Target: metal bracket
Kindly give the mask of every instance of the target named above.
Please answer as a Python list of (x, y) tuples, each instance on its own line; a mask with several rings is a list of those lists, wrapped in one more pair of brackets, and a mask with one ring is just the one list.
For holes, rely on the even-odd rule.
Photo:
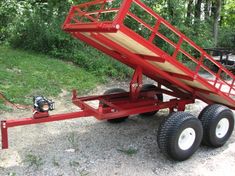
[(138, 99), (139, 95), (140, 92), (143, 84), (142, 75), (142, 69), (139, 67), (137, 67), (133, 75), (132, 79), (130, 83), (130, 92), (131, 100), (134, 100)]

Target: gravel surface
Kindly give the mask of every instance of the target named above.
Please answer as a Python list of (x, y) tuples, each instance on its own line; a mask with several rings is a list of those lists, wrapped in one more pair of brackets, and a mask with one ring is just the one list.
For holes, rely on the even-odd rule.
[[(155, 116), (146, 118), (138, 116), (131, 116), (126, 122), (119, 124), (111, 124), (104, 121), (99, 121), (91, 117), (51, 123), (26, 126), (9, 129), (10, 150), (0, 150), (0, 176), (15, 176), (19, 175), (30, 176), (86, 176), (84, 175), (95, 176), (172, 176), (234, 176), (235, 170), (235, 132), (223, 147), (216, 149), (212, 149), (207, 147), (201, 146), (197, 152), (189, 159), (183, 162), (176, 162), (164, 156), (159, 150), (156, 139), (158, 127), (161, 120), (168, 115), (168, 110), (161, 110)], [(63, 92), (56, 101), (56, 113), (76, 111), (78, 108), (72, 105), (69, 93)], [(31, 110), (15, 110), (10, 113), (0, 114), (0, 119), (7, 119), (29, 117), (31, 116)], [(197, 116), (205, 105), (202, 101), (197, 101), (194, 105), (187, 106), (187, 111)], [(91, 93), (99, 94), (105, 91), (109, 87), (123, 87), (123, 83), (118, 83), (112, 82), (105, 87), (99, 86)]]

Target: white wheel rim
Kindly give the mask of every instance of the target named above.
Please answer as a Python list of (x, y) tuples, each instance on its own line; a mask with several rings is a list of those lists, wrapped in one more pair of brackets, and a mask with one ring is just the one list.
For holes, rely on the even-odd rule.
[(229, 129), (229, 122), (227, 118), (222, 118), (218, 123), (216, 127), (216, 137), (221, 138), (223, 138), (227, 133)]
[(180, 135), (178, 141), (178, 145), (181, 150), (188, 150), (194, 143), (196, 138), (196, 134), (194, 129), (192, 128), (187, 128), (183, 130)]

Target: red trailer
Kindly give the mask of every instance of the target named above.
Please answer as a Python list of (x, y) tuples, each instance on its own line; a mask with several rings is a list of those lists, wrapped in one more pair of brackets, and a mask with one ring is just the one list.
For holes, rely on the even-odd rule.
[[(99, 120), (107, 120), (110, 122), (121, 122), (128, 118), (128, 116), (136, 114), (141, 114), (146, 116), (155, 114), (160, 109), (169, 108), (171, 114), (161, 123), (157, 137), (158, 145), (162, 152), (176, 160), (184, 160), (190, 157), (198, 148), (201, 143), (205, 144), (212, 147), (219, 147), (226, 143), (233, 131), (234, 125), (234, 117), (231, 109), (235, 110), (235, 87), (234, 83), (235, 79), (234, 75), (183, 34), (154, 11), (139, 0), (125, 0), (121, 1), (103, 0), (96, 0), (72, 7), (63, 25), (63, 29), (74, 37), (90, 45), (135, 70), (130, 85), (130, 89), (127, 93), (125, 90), (117, 88), (105, 91), (104, 95), (83, 97), (78, 97), (75, 89), (73, 92), (72, 102), (80, 108), (77, 112), (55, 115), (49, 115), (48, 111), (53, 108), (53, 102), (41, 97), (35, 97), (34, 113), (32, 118), (28, 118), (16, 120), (7, 120), (1, 122), (2, 141), (2, 149), (8, 148), (8, 128), (25, 125), (56, 121), (74, 118), (93, 116)], [(195, 99), (199, 99), (209, 104), (200, 114), (198, 118), (188, 113), (184, 112), (186, 105), (194, 103)], [(157, 86), (153, 85), (143, 85), (142, 79), (142, 75), (149, 77), (157, 82)], [(100, 102), (98, 108), (91, 107), (88, 102), (96, 100)], [(163, 93), (171, 96), (176, 97), (168, 101), (163, 101)], [(217, 67), (216, 72), (213, 68)], [(209, 79), (204, 75), (209, 76)]]

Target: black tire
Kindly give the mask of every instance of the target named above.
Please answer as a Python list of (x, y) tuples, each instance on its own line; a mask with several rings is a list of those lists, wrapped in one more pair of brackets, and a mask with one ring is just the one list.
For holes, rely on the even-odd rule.
[[(104, 92), (104, 95), (108, 95), (118, 93), (123, 93), (127, 92), (123, 89), (119, 88), (114, 88), (110, 89)], [(113, 123), (120, 123), (125, 121), (128, 117), (129, 116), (124, 116), (126, 117), (123, 117), (112, 119), (107, 120), (108, 122)], [(104, 107), (106, 106), (104, 105), (103, 105)]]
[[(160, 125), (157, 138), (158, 145), (161, 151), (166, 155), (175, 160), (182, 161), (187, 159), (194, 154), (200, 145), (203, 135), (203, 130), (201, 122), (197, 118), (192, 115), (188, 113), (182, 112), (176, 112), (171, 114), (160, 124)], [(186, 139), (185, 141), (183, 140)]]
[[(220, 147), (224, 145), (230, 137), (233, 131), (234, 127), (234, 117), (233, 113), (230, 109), (225, 106), (217, 104), (212, 104), (203, 109), (199, 115), (199, 119), (201, 120), (204, 132), (203, 137), (202, 143), (205, 145), (213, 147)], [(224, 123), (226, 120), (226, 124), (221, 124), (222, 120)]]
[[(141, 91), (147, 91), (148, 90), (157, 88), (155, 85), (151, 84), (145, 84), (144, 86), (143, 84)], [(142, 116), (151, 116), (155, 115), (158, 111), (159, 110), (155, 111), (143, 113), (139, 114)], [(160, 94), (156, 94), (156, 99), (160, 100), (158, 101), (163, 101), (163, 95), (161, 92)]]

